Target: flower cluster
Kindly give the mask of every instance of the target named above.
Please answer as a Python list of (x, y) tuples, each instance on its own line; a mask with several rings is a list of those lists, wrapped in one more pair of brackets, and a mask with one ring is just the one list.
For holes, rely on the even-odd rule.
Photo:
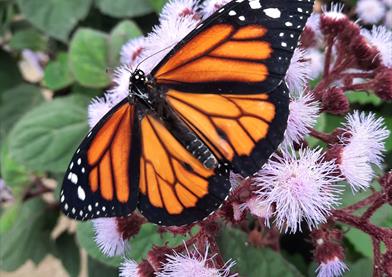
[(356, 11), (360, 20), (361, 20), (366, 24), (377, 24), (375, 23), (383, 22), (387, 27), (392, 28), (392, 1), (388, 0), (359, 0), (356, 7)]
[[(235, 228), (249, 231), (250, 241), (257, 246), (273, 246), (280, 242), (278, 232), (299, 233), (305, 228), (311, 231), (315, 252), (315, 259), (319, 265), (317, 272), (319, 277), (340, 276), (348, 269), (344, 262), (344, 250), (341, 243), (341, 234), (334, 224), (337, 220), (361, 229), (366, 227), (366, 218), (361, 218), (364, 227), (357, 225), (358, 219), (349, 214), (352, 210), (339, 209), (342, 191), (348, 186), (354, 193), (369, 188), (376, 175), (376, 169), (382, 171), (386, 140), (390, 134), (383, 119), (372, 113), (352, 111), (346, 92), (369, 91), (384, 100), (392, 100), (392, 33), (386, 27), (380, 26), (369, 30), (361, 28), (344, 14), (342, 5), (333, 5), (319, 13), (314, 13), (308, 21), (285, 78), (290, 94), (289, 118), (284, 140), (277, 151), (254, 177), (245, 179), (233, 172), (231, 179), (233, 190), (228, 200), (216, 215)], [(102, 98), (94, 100), (89, 107), (89, 123), (92, 128), (105, 113), (128, 94), (129, 80), (132, 71), (139, 67), (148, 74), (172, 48), (204, 19), (230, 1), (226, 0), (207, 0), (201, 5), (195, 0), (172, 0), (166, 4), (159, 19), (159, 23), (149, 35), (133, 39), (123, 46), (121, 53), (122, 66), (115, 71), (112, 88)], [(230, 276), (234, 262), (224, 263), (217, 249), (209, 249), (209, 240), (217, 231), (203, 223), (199, 234), (187, 241), (184, 247), (177, 248), (151, 249), (147, 259), (140, 263), (128, 259), (121, 266), (120, 273), (122, 277), (155, 275), (160, 277), (179, 276)], [(137, 234), (144, 221), (138, 215), (123, 219), (99, 219), (94, 222), (97, 243), (107, 256), (122, 255), (129, 250), (128, 239)], [(358, 14), (363, 21), (369, 23), (381, 21), (390, 10), (390, 1), (383, 2), (384, 9), (371, 3), (383, 0), (359, 0), (357, 8)], [(329, 134), (316, 130), (317, 123), (326, 113), (345, 117), (344, 123)], [(248, 214), (252, 217), (263, 231), (247, 229)], [(310, 148), (310, 136), (324, 143), (324, 147)], [(385, 177), (383, 191), (391, 192), (392, 181)], [(384, 196), (384, 192), (380, 192), (368, 200), (392, 199)], [(270, 232), (268, 243), (261, 236), (261, 232)], [(363, 11), (368, 11), (370, 6), (374, 15), (367, 18)], [(380, 228), (375, 231), (379, 235), (386, 231)], [(182, 230), (166, 229), (170, 232), (177, 233)], [(368, 212), (369, 217), (380, 204)], [(311, 87), (310, 80), (319, 79)], [(197, 245), (192, 252), (187, 247)], [(205, 249), (204, 255), (196, 249)], [(383, 262), (389, 262), (386, 253)], [(392, 251), (389, 241), (388, 251)]]

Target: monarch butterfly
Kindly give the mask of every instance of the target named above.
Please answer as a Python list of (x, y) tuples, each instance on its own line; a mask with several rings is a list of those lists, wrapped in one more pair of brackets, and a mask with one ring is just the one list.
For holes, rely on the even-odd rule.
[(65, 214), (74, 219), (85, 220), (101, 217), (127, 216), (137, 208), (150, 222), (162, 225), (183, 225), (204, 219), (218, 208), (226, 198), (230, 190), (229, 174), (231, 170), (246, 176), (254, 174), (276, 149), (283, 138), (288, 116), (288, 90), (283, 80), (300, 35), (312, 10), (313, 0), (236, 0), (227, 4), (200, 24), (168, 53), (148, 76), (138, 68), (131, 76), (128, 96), (107, 113), (87, 135), (74, 155), (66, 173), (60, 195), (61, 207)]

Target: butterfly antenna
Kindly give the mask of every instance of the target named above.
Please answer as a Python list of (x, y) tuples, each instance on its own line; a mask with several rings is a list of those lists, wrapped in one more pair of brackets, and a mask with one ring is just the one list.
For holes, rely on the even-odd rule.
[(141, 61), (139, 63), (136, 67), (135, 72), (139, 67), (139, 66), (147, 60), (156, 55), (170, 48), (177, 43), (174, 43), (160, 50), (145, 58)]

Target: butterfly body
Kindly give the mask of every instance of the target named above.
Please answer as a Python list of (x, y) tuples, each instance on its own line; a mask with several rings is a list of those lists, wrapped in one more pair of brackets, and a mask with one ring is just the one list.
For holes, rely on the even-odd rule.
[(231, 186), (229, 179), (230, 170), (250, 177), (265, 163), (281, 142), (287, 125), (289, 97), (284, 77), (300, 35), (313, 6), (312, 1), (286, 0), (235, 0), (225, 6), (203, 22), (175, 46), (148, 75), (139, 69), (132, 73), (129, 83), (129, 95), (109, 111), (92, 129), (83, 141), (73, 157), (65, 175), (60, 197), (61, 207), (65, 214), (74, 219), (85, 220), (100, 217), (126, 216), (137, 208), (149, 221), (162, 225), (183, 225), (204, 219), (219, 208), (228, 196)]
[(134, 105), (137, 112), (138, 118), (141, 122), (144, 116), (148, 114), (165, 123), (166, 128), (181, 142), (181, 144), (207, 168), (214, 168), (218, 166), (218, 162), (207, 146), (184, 124), (170, 107), (164, 97), (166, 92), (161, 88), (157, 88), (154, 80), (152, 76), (146, 76), (142, 70), (137, 70), (131, 74), (130, 80), (129, 93), (128, 99), (129, 103)]

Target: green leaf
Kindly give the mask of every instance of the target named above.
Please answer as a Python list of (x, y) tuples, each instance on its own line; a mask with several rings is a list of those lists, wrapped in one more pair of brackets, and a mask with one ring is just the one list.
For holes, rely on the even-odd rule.
[[(351, 243), (354, 247), (356, 251), (362, 254), (363, 256), (371, 258), (373, 257), (373, 250), (371, 238), (370, 239), (369, 235), (363, 232), (358, 229), (354, 228), (351, 227), (344, 235)], [(346, 225), (345, 229), (350, 227)]]
[(259, 249), (249, 245), (246, 234), (238, 230), (226, 228), (218, 235), (218, 244), (225, 260), (233, 259), (236, 263), (234, 270), (237, 270), (241, 276), (254, 277), (264, 276), (275, 277), (303, 276), (293, 265), (288, 262), (278, 253), (268, 248)]
[(27, 186), (30, 185), (30, 176), (29, 172), (26, 167), (17, 162), (10, 157), (9, 153), (8, 142), (7, 142), (2, 145), (0, 158), (1, 162), (1, 168), (0, 172), (3, 179), (7, 186), (11, 188), (13, 196), (17, 199), (21, 199), (24, 192)]
[(87, 121), (87, 98), (80, 96), (72, 96), (70, 97), (59, 98), (35, 108), (24, 115), (11, 131), (9, 136), (10, 140), (10, 152), (11, 158), (33, 170), (42, 171), (63, 172), (76, 148), (88, 130)]
[[(7, 90), (13, 87), (22, 82), (22, 78), (18, 68), (16, 60), (12, 58), (9, 54), (1, 49), (0, 50), (0, 96)], [(4, 119), (3, 118), (2, 115), (0, 118)]]
[[(170, 247), (174, 247), (180, 245), (190, 237), (187, 235), (174, 235), (170, 233), (164, 233), (162, 234), (158, 232), (158, 227), (153, 224), (144, 224), (138, 234), (130, 240), (132, 250), (129, 257), (139, 262), (143, 259), (146, 258), (147, 254), (152, 248), (155, 245), (161, 246), (166, 245)], [(196, 234), (198, 231), (198, 227), (196, 227), (192, 230), (192, 234)]]
[(0, 116), (1, 120), (0, 129), (0, 141), (2, 142), (8, 132), (13, 126), (21, 117), (25, 113), (32, 109), (34, 107), (42, 103), (44, 100), (40, 91), (37, 87), (30, 85), (23, 84), (8, 90), (0, 94)]
[(119, 63), (120, 52), (123, 45), (131, 39), (136, 37), (142, 35), (142, 32), (134, 21), (124, 20), (117, 25), (112, 31), (110, 35), (110, 66), (117, 66)]
[(66, 87), (72, 84), (74, 80), (68, 64), (68, 53), (60, 52), (56, 60), (49, 62), (45, 69), (44, 76), (44, 85), (50, 89), (55, 91)]
[(382, 100), (378, 97), (375, 94), (364, 91), (347, 91), (346, 94), (350, 102), (350, 103), (363, 105), (370, 104), (375, 105), (373, 106), (378, 106), (382, 104)]
[(369, 277), (373, 276), (373, 269), (372, 271), (373, 265), (372, 260), (364, 258), (359, 260), (353, 264), (349, 266), (349, 271), (348, 271), (342, 276), (345, 277), (355, 277), (359, 276), (364, 277)]
[[(146, 257), (148, 252), (151, 250), (154, 245), (162, 246), (167, 244), (170, 247), (178, 246), (190, 237), (187, 236), (175, 235), (168, 233), (159, 234), (157, 225), (147, 223), (142, 226), (140, 232), (129, 241), (131, 250), (126, 256), (139, 262)], [(86, 222), (82, 223), (79, 223), (77, 227), (77, 236), (79, 244), (84, 248), (91, 257), (107, 265), (117, 267), (119, 266), (122, 260), (120, 257), (107, 257), (100, 251), (94, 240), (95, 235), (93, 227), (91, 222)], [(198, 231), (197, 228), (193, 230), (193, 234)]]
[(148, 1), (155, 11), (155, 12), (159, 13), (160, 12), (167, 1), (165, 0), (148, 0)]
[(107, 15), (115, 17), (132, 17), (144, 15), (152, 12), (152, 9), (148, 2), (144, 0), (118, 0), (114, 1), (110, 0), (95, 0), (96, 5), (101, 12)]
[[(387, 151), (391, 151), (392, 149), (392, 135), (390, 135), (387, 139), (386, 143), (385, 144), (386, 149)], [(392, 117), (390, 116), (385, 118), (385, 123), (388, 130), (392, 130)]]
[(48, 209), (47, 205), (40, 199), (36, 198), (36, 199), (26, 202), (21, 209), (16, 220), (11, 229), (4, 233), (0, 234), (1, 247), (0, 248), (0, 269), (7, 271), (13, 271), (24, 264), (29, 259), (37, 264), (49, 253), (52, 247), (52, 242), (50, 236), (51, 232), (57, 221), (58, 213), (52, 209)]
[(73, 94), (79, 94), (88, 97), (89, 99), (100, 96), (102, 95), (102, 91), (98, 89), (94, 88), (92, 88), (84, 87), (77, 83), (76, 83), (72, 86), (72, 90), (71, 90)]
[(89, 257), (88, 260), (88, 276), (91, 277), (101, 277), (118, 276), (118, 269), (104, 264), (96, 260)]
[(109, 52), (108, 39), (106, 34), (91, 29), (81, 28), (75, 34), (72, 39), (70, 49), (70, 65), (74, 76), (79, 83), (86, 87), (101, 88), (110, 84), (110, 79), (106, 71), (109, 66), (108, 60)]
[(31, 29), (22, 30), (15, 33), (12, 37), (10, 41), (10, 47), (16, 50), (30, 49), (34, 51), (45, 51), (47, 47), (48, 39), (35, 29), (29, 28)]
[[(16, 202), (11, 206), (5, 209), (5, 210), (0, 217), (0, 236), (6, 233), (13, 227), (19, 216), (20, 212), (22, 208), (22, 204), (18, 202)], [(1, 266), (1, 261), (0, 263), (0, 268)]]
[(55, 38), (66, 42), (69, 34), (74, 27), (75, 27), (79, 20), (83, 19), (88, 14), (92, 0), (82, 0), (84, 1), (76, 0), (33, 0), (35, 1), (27, 0), (16, 0), (19, 6), (21, 11), (30, 22), (39, 29)]
[(75, 277), (79, 276), (80, 271), (81, 267), (80, 256), (80, 252), (75, 240), (75, 236), (67, 233), (62, 233), (56, 240), (54, 246), (54, 255), (59, 258), (63, 266), (71, 277)]

